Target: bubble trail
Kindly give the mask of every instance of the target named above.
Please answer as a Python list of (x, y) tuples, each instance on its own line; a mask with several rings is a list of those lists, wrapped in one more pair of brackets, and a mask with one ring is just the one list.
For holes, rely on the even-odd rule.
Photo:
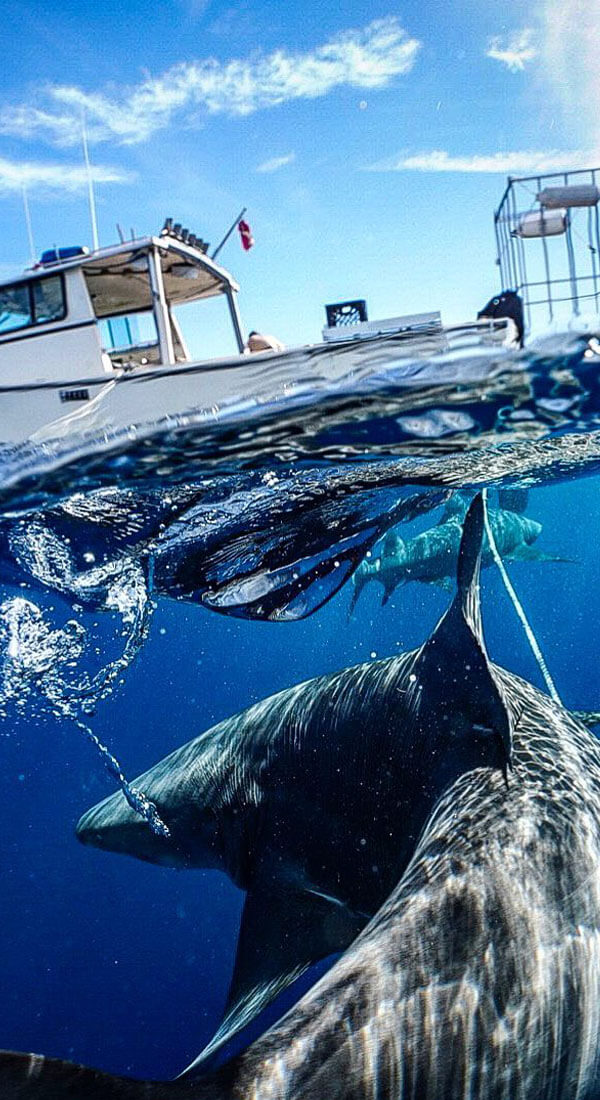
[(160, 816), (156, 806), (146, 795), (127, 780), (117, 759), (90, 728), (78, 719), (74, 719), (75, 724), (95, 746), (103, 760), (104, 765), (108, 773), (116, 780), (128, 803), (135, 812), (146, 820), (152, 831), (157, 835), (167, 837), (171, 835), (169, 829)]
[(62, 666), (73, 667), (86, 650), (86, 629), (75, 620), (69, 620), (62, 629), (52, 629), (39, 606), (21, 597), (6, 600), (0, 607), (0, 634), (4, 634), (4, 659), (2, 663), (2, 690), (0, 694), (0, 712), (11, 702), (22, 710), (28, 701), (37, 696), (46, 700), (55, 715), (71, 720), (97, 750), (108, 773), (115, 779), (132, 809), (144, 819), (155, 834), (167, 837), (171, 835), (155, 804), (141, 791), (128, 781), (118, 760), (93, 732), (78, 716), (78, 712), (89, 712), (99, 700), (110, 693), (117, 675), (126, 669), (138, 651), (147, 633), (149, 600), (143, 597), (140, 584), (120, 584), (117, 591), (113, 590), (113, 599), (129, 629), (124, 653), (95, 676), (78, 683), (69, 682), (63, 675)]

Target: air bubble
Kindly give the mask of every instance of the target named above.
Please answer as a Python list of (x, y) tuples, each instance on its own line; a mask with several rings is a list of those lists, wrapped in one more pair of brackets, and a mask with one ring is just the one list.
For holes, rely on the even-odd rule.
[(129, 804), (157, 834), (167, 836), (169, 831), (153, 802), (128, 782), (118, 761), (79, 716), (90, 717), (95, 712), (98, 702), (111, 694), (116, 683), (124, 684), (124, 674), (144, 643), (153, 606), (149, 599), (144, 572), (138, 564), (124, 558), (77, 574), (67, 547), (40, 524), (33, 522), (23, 534), (22, 545), (10, 547), (36, 579), (70, 597), (81, 595), (87, 603), (90, 594), (101, 599), (103, 608), (119, 615), (123, 629), (117, 633), (125, 639), (121, 654), (93, 675), (86, 672), (76, 681), (68, 670), (76, 669), (85, 653), (99, 650), (77, 619), (69, 619), (62, 628), (55, 628), (46, 616), (55, 610), (52, 606), (47, 613), (23, 597), (15, 597), (0, 603), (0, 715), (4, 717), (10, 704), (20, 711), (35, 701), (43, 714), (48, 713), (71, 720), (95, 746), (111, 776), (117, 780)]

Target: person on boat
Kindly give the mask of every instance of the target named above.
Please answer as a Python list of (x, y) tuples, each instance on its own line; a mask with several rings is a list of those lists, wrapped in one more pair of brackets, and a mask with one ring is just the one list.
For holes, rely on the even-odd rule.
[(511, 290), (506, 290), (495, 296), (478, 312), (477, 319), (507, 319), (513, 322), (514, 328), (514, 344), (522, 349), (524, 341), (524, 319), (523, 302), (519, 295)]
[(260, 333), (253, 330), (249, 334), (244, 351), (251, 354), (269, 350), (277, 351), (281, 351), (285, 350), (285, 345), (272, 335)]

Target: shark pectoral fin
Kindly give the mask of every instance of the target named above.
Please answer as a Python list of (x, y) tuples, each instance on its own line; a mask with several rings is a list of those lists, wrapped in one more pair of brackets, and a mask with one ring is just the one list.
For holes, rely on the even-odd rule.
[(481, 620), (479, 584), (484, 523), (484, 501), (479, 494), (471, 504), (465, 518), (457, 569), (457, 595), (416, 658), (414, 667), (415, 681), (420, 687), (419, 707), (442, 710), (444, 719), (450, 715), (461, 715), (474, 734), (474, 761), (486, 742), (485, 733), (493, 735), (487, 740), (494, 745), (488, 761), (502, 768), (504, 775), (511, 762), (514, 721), (500, 678), (496, 675), (487, 654)]
[(517, 547), (507, 556), (508, 560), (531, 562), (559, 562), (573, 564), (577, 564), (576, 559), (571, 558), (546, 552), (528, 544), (522, 544)]
[(318, 893), (255, 888), (248, 893), (243, 911), (234, 970), (223, 1021), (212, 1039), (183, 1074), (198, 1071), (207, 1059), (259, 1014), (274, 998), (314, 963), (330, 954), (345, 950), (367, 923), (367, 916), (352, 914), (334, 898)]
[(543, 560), (544, 556), (538, 549), (525, 543), (523, 543), (513, 549), (509, 554), (505, 555), (505, 560), (516, 561), (538, 561)]

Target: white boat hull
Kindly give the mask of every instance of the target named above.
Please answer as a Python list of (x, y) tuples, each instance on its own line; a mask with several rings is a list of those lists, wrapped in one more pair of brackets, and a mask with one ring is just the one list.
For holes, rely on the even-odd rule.
[[(62, 382), (0, 387), (0, 444), (18, 445), (27, 442), (47, 442), (85, 433), (115, 432), (192, 416), (214, 422), (231, 410), (275, 405), (310, 391), (324, 396), (329, 389), (338, 393), (341, 385), (360, 386), (367, 379), (393, 369), (395, 383), (405, 367), (407, 384), (418, 384), (419, 364), (449, 350), (449, 330), (408, 336), (404, 333), (349, 341), (333, 345), (324, 343), (287, 351), (238, 356), (225, 360), (183, 364), (167, 368), (146, 368), (117, 373), (107, 380), (106, 374)], [(480, 323), (453, 330), (461, 345), (480, 346), (482, 335), (487, 335), (493, 343), (501, 342), (505, 334)]]

